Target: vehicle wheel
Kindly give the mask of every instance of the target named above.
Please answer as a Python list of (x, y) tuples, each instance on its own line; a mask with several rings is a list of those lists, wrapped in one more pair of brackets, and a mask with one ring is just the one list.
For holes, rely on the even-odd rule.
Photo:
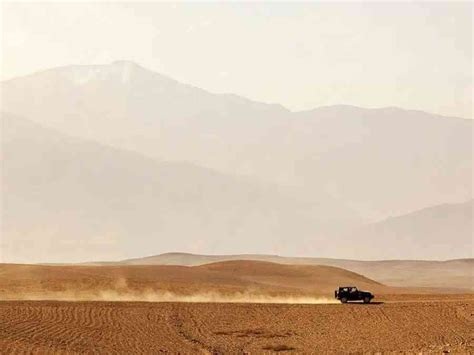
[(347, 299), (348, 298), (344, 297), (340, 299), (341, 303), (347, 303)]
[(363, 302), (367, 304), (368, 303), (370, 303), (370, 299), (371, 301), (370, 297), (365, 297), (363, 300)]

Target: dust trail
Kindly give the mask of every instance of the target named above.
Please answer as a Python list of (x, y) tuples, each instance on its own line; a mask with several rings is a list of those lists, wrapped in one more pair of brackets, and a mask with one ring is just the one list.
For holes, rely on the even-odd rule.
[(224, 294), (217, 292), (201, 292), (190, 294), (178, 294), (173, 292), (148, 290), (144, 291), (133, 291), (102, 290), (95, 292), (70, 292), (66, 291), (9, 295), (1, 298), (4, 300), (45, 300), (68, 301), (96, 301), (129, 302), (133, 301), (140, 302), (175, 302), (198, 303), (262, 303), (285, 304), (340, 304), (334, 299), (325, 297), (309, 296), (289, 296), (285, 295), (277, 296), (260, 294), (249, 292), (239, 292), (231, 294)]

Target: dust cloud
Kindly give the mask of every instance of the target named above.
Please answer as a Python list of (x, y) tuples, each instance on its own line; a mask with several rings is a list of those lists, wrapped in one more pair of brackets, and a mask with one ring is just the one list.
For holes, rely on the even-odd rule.
[(324, 297), (305, 295), (270, 295), (251, 290), (231, 293), (224, 293), (216, 291), (203, 291), (187, 294), (174, 292), (167, 290), (155, 290), (151, 289), (139, 290), (130, 289), (127, 284), (127, 280), (121, 278), (116, 281), (114, 286), (109, 289), (85, 290), (68, 290), (60, 291), (42, 290), (28, 291), (20, 293), (0, 295), (0, 300), (24, 300), (37, 301), (41, 300), (62, 301), (99, 301), (122, 302), (173, 302), (196, 303), (263, 303), (286, 304), (321, 304), (340, 303), (333, 299)]
[(41, 293), (36, 293), (9, 295), (4, 296), (2, 300), (24, 300), (37, 301), (41, 300), (62, 301), (99, 301), (122, 302), (173, 302), (196, 303), (263, 303), (286, 304), (339, 304), (336, 300), (325, 297), (299, 296), (274, 296), (270, 295), (256, 294), (249, 292), (241, 292), (230, 294), (224, 294), (217, 292), (202, 292), (190, 294), (179, 294), (167, 291), (130, 291), (124, 292), (113, 290), (101, 290), (96, 292), (76, 292), (64, 291)]

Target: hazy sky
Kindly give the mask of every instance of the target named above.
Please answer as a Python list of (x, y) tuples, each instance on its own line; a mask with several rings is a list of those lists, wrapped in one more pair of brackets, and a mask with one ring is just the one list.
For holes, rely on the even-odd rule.
[(279, 103), (295, 111), (331, 104), (349, 104), (367, 107), (397, 106), (462, 117), (472, 117), (473, 99), (472, 26), (473, 6), (470, 2), (396, 3), (345, 3), (129, 3), (2, 3), (2, 35), (1, 78), (5, 79), (52, 67), (71, 64), (100, 64), (122, 59), (135, 61), (144, 66), (181, 81), (215, 92), (231, 92), (259, 101)]

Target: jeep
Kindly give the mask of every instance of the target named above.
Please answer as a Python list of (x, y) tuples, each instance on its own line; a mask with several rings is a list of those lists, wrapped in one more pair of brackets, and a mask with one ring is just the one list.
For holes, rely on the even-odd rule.
[(339, 287), (339, 289), (335, 291), (335, 298), (341, 301), (341, 303), (346, 303), (349, 301), (363, 301), (363, 303), (369, 303), (375, 297), (372, 293), (365, 291), (361, 291), (356, 288), (358, 287), (350, 286), (346, 286), (344, 287)]

